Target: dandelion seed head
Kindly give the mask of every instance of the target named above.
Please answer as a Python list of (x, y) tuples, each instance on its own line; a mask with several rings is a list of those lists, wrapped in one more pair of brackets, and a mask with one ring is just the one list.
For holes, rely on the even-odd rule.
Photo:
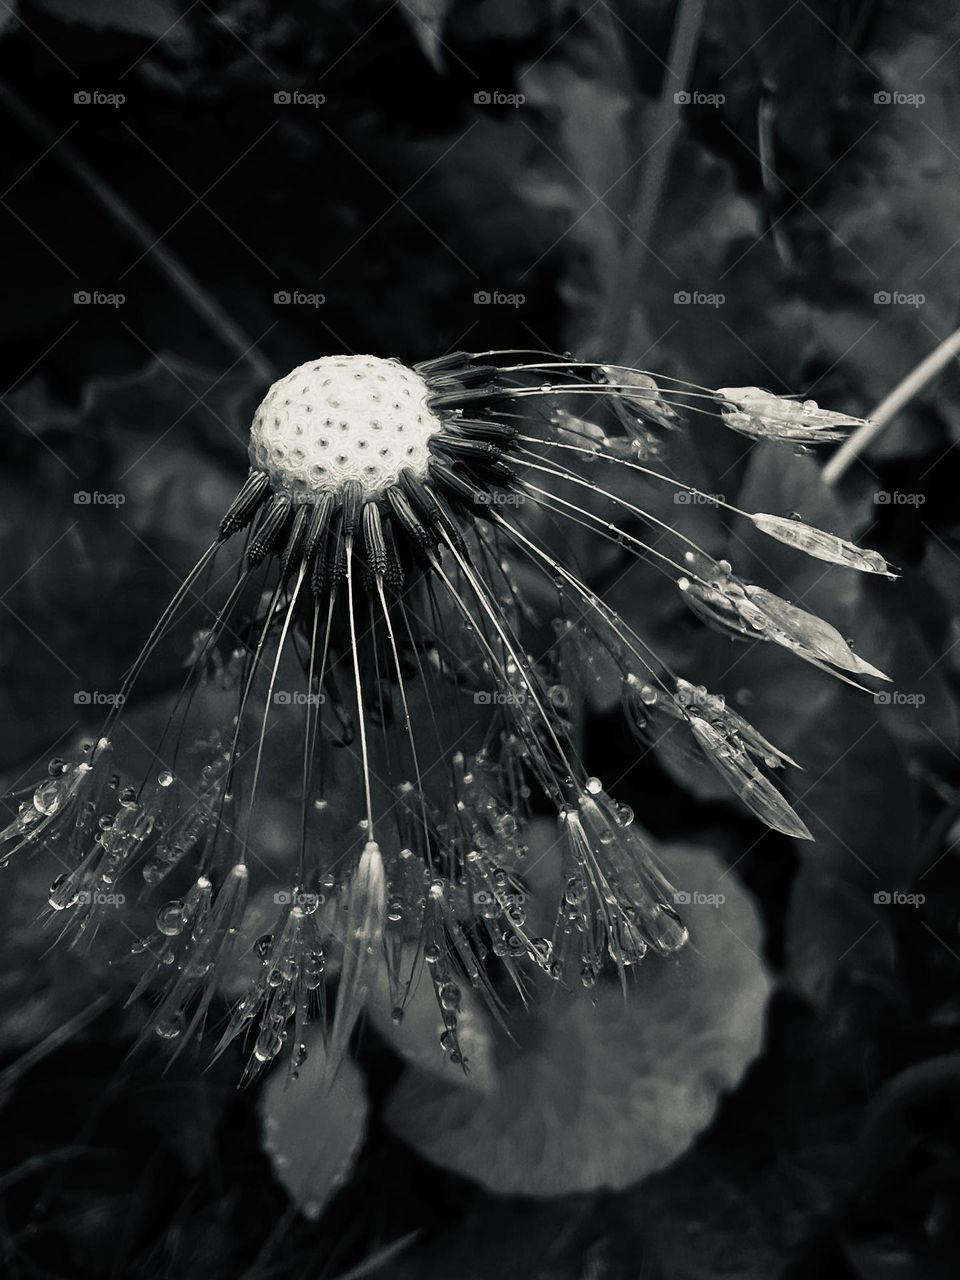
[(364, 497), (376, 497), (396, 481), (404, 467), (423, 479), (429, 459), (427, 440), (441, 429), (441, 421), (427, 405), (428, 387), (421, 375), (393, 360), (359, 355), (317, 358), (302, 365), (272, 385), (254, 416), (249, 449), (252, 466), (267, 473), (274, 491), (299, 502), (309, 501), (324, 493), (337, 494), (349, 482), (359, 483)]
[[(630, 807), (608, 793), (579, 752), (580, 690), (619, 680), (626, 721), (641, 743), (713, 766), (747, 810), (768, 826), (798, 840), (812, 835), (767, 774), (793, 762), (719, 696), (669, 667), (544, 536), (540, 516), (585, 531), (660, 569), (699, 618), (733, 640), (771, 643), (835, 676), (884, 678), (827, 622), (743, 577), (641, 504), (647, 484), (671, 486), (684, 499), (701, 491), (649, 464), (691, 414), (768, 439), (828, 441), (846, 417), (753, 388), (705, 389), (638, 370), (550, 357), (515, 362), (510, 353), (451, 353), (412, 368), (371, 356), (320, 357), (272, 385), (251, 424), (250, 473), (132, 666), (100, 737), (75, 760), (54, 759), (0, 835), (0, 866), (20, 850), (50, 848), (63, 870), (51, 886), (48, 915), (71, 945), (90, 943), (133, 872), (148, 892), (167, 885), (151, 931), (129, 948), (142, 970), (131, 1000), (152, 992), (157, 1003), (146, 1029), (178, 1052), (203, 1031), (237, 959), (251, 975), (243, 998), (235, 999), (214, 1053), (244, 1047), (246, 1081), (283, 1054), (295, 1079), (308, 1023), (325, 1024), (330, 1071), (345, 1054), (378, 976), (385, 971), (397, 1022), (419, 980), (433, 985), (447, 1060), (468, 1069), (457, 1027), (468, 985), (499, 1020), (504, 1008), (498, 972), (523, 995), (526, 968), (592, 989), (612, 967), (623, 983), (644, 957), (669, 956), (686, 944), (688, 932)], [(112, 731), (144, 666), (233, 537), (245, 540), (226, 601), (193, 638), (184, 686), (145, 777), (131, 788), (113, 756)], [(268, 787), (274, 728), (282, 717), (294, 734), (300, 827), (275, 889), (273, 926), (251, 945), (244, 941), (248, 895), (262, 878), (255, 817)], [(552, 937), (538, 936), (523, 871), (535, 788), (558, 816), (562, 890)], [(800, 553), (849, 569), (892, 576), (882, 555), (780, 514), (741, 512), (716, 496), (715, 504)], [(198, 737), (194, 692), (207, 684), (222, 693), (223, 719)], [(528, 647), (546, 620), (527, 591), (526, 575), (547, 586), (557, 645)], [(336, 756), (349, 761), (362, 787), (338, 789)], [(326, 955), (340, 969), (331, 1017), (327, 1017)]]

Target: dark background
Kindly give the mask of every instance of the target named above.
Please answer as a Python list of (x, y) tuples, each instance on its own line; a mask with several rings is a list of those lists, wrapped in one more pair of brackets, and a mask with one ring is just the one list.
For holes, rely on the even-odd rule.
[[(651, 368), (707, 386), (762, 385), (864, 415), (960, 324), (960, 20), (948, 0), (590, 4), (497, 0), (382, 4), (259, 0), (0, 0), (0, 207), (3, 475), (0, 485), (0, 765), (14, 790), (96, 724), (74, 700), (77, 689), (112, 689), (245, 471), (246, 424), (271, 380), (314, 354), (365, 351), (413, 362), (459, 348), (544, 347)], [(751, 717), (809, 770), (800, 811), (819, 836), (809, 851), (760, 831), (703, 779), (682, 779), (651, 754), (632, 773), (621, 795), (660, 841), (696, 840), (735, 868), (763, 924), (763, 959), (775, 983), (763, 1052), (707, 1130), (665, 1170), (610, 1191), (603, 1178), (556, 1177), (557, 1194), (513, 1195), (516, 1184), (542, 1187), (543, 1149), (520, 1143), (503, 1184), (488, 1161), (475, 1179), (447, 1171), (431, 1140), (403, 1141), (391, 1114), (406, 1055), (374, 1027), (356, 1051), (367, 1136), (332, 1170), (322, 1215), (310, 1222), (288, 1200), (261, 1145), (258, 1087), (236, 1092), (237, 1062), (126, 1057), (139, 1023), (124, 973), (104, 958), (63, 955), (36, 923), (48, 873), (28, 861), (0, 874), (0, 1089), (4, 1162), (0, 1185), (3, 1268), (9, 1276), (336, 1276), (789, 1277), (818, 1273), (870, 1280), (947, 1275), (956, 1261), (960, 1163), (957, 712), (960, 594), (957, 449), (960, 384), (955, 360), (902, 411), (835, 489), (822, 486), (816, 458), (694, 431), (685, 446), (692, 482), (753, 510), (792, 511), (877, 547), (904, 571), (899, 584), (854, 583), (770, 555), (761, 567), (843, 628), (890, 675), (901, 699), (880, 705), (770, 654), (749, 655), (727, 693), (752, 692)], [(719, 653), (650, 578), (625, 581), (609, 599), (665, 652), (710, 677)], [(558, 1092), (574, 1159), (603, 1151), (617, 1127), (577, 1125), (616, 1080), (586, 1071)], [(586, 749), (604, 777), (634, 748), (603, 698), (593, 700)], [(182, 675), (176, 652), (150, 667), (142, 692), (145, 724)], [(563, 1062), (563, 1038), (544, 1034), (529, 1075)], [(77, 504), (76, 493), (122, 493), (122, 507)], [(874, 901), (893, 891), (923, 896), (920, 907)], [(755, 549), (731, 537), (730, 557), (751, 564)], [(476, 294), (522, 295), (522, 302), (477, 303)], [(327, 1142), (322, 1107), (303, 1114)], [(630, 1072), (634, 1045), (612, 1047)]]

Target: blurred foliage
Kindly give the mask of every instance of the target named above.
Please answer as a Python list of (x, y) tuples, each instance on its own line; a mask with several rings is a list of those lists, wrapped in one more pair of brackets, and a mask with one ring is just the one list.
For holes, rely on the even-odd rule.
[[(0, 580), (0, 762), (12, 790), (96, 722), (77, 689), (113, 690), (176, 583), (195, 561), (245, 465), (245, 428), (270, 366), (281, 372), (317, 352), (370, 351), (415, 361), (455, 347), (566, 347), (712, 386), (756, 383), (864, 414), (960, 323), (960, 111), (957, 6), (944, 0), (707, 4), (692, 75), (683, 83), (668, 63), (675, 4), (293, 0), (25, 0), (0, 5), (4, 284)], [(631, 476), (633, 499), (762, 583), (828, 616), (913, 700), (878, 703), (771, 650), (737, 647), (703, 632), (659, 575), (610, 548), (588, 560), (591, 582), (675, 670), (724, 694), (802, 765), (792, 798), (818, 841), (800, 850), (748, 821), (709, 773), (629, 741), (611, 687), (591, 686), (587, 755), (670, 855), (724, 889), (737, 913), (711, 912), (689, 968), (647, 973), (631, 997), (542, 1001), (509, 1041), (478, 1012), (463, 1024), (474, 1071), (461, 1081), (427, 1054), (436, 1011), (419, 998), (397, 1028), (381, 992), (331, 1102), (311, 1074), (236, 1092), (237, 1060), (166, 1062), (154, 1047), (138, 1050), (123, 968), (60, 952), (33, 919), (49, 869), (30, 862), (3, 870), (0, 1088), (5, 1130), (0, 1206), (5, 1270), (17, 1276), (441, 1276), (786, 1280), (813, 1272), (866, 1280), (952, 1275), (959, 1199), (958, 1027), (960, 529), (956, 514), (959, 376), (954, 366), (910, 402), (837, 491), (823, 486), (818, 457), (718, 434), (710, 421), (669, 437), (665, 459), (676, 474), (739, 507), (801, 516), (878, 549), (904, 570), (901, 582), (865, 585)], [(132, 728), (146, 741), (182, 677), (180, 660), (215, 591), (152, 667)], [(260, 838), (268, 858), (283, 856), (283, 764)], [(82, 290), (125, 294), (123, 306), (76, 306)], [(521, 307), (476, 306), (479, 291), (524, 294)], [(123, 93), (122, 108), (76, 104), (77, 92)], [(651, 154), (671, 148), (663, 185), (650, 189)], [(210, 321), (203, 298), (216, 298), (241, 338)], [(281, 292), (323, 293), (316, 308), (274, 302)], [(164, 250), (193, 282), (179, 288), (157, 264)], [(274, 101), (294, 91), (325, 96), (322, 108)], [(122, 506), (76, 501), (94, 492), (123, 495)], [(682, 294), (722, 295), (718, 306), (677, 302)], [(923, 894), (920, 908), (876, 897)], [(609, 332), (624, 293), (627, 322)], [(522, 94), (520, 107), (482, 98)]]

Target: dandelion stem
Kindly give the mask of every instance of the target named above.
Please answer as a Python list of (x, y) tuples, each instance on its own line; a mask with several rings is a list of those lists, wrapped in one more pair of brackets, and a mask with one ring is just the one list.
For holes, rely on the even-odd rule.
[(960, 328), (937, 346), (892, 390), (868, 416), (868, 421), (846, 440), (824, 468), (822, 474), (823, 482), (829, 486), (837, 484), (851, 465), (878, 437), (900, 411), (960, 353)]
[(31, 1069), (96, 1020), (103, 1011), (110, 1006), (114, 999), (112, 995), (102, 994), (72, 1017), (59, 1024), (54, 1030), (12, 1063), (0, 1075), (0, 1101), (4, 1098), (12, 1087)]

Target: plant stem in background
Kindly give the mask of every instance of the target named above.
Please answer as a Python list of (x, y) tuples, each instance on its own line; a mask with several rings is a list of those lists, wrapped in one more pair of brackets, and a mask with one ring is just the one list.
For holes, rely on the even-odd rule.
[(901, 410), (960, 353), (960, 328), (947, 338), (910, 372), (880, 403), (869, 416), (870, 421), (856, 431), (840, 448), (823, 470), (822, 477), (825, 484), (832, 486), (839, 481), (856, 458), (866, 450)]
[(196, 278), (174, 252), (163, 246), (158, 235), (100, 174), (90, 166), (64, 141), (57, 142), (54, 133), (7, 87), (0, 83), (0, 99), (28, 130), (50, 147), (56, 146), (56, 152), (64, 165), (152, 259), (192, 309), (236, 356), (246, 362), (263, 381), (270, 382), (276, 378), (276, 369), (268, 359), (257, 352), (256, 341), (245, 332)]
[(652, 137), (657, 139), (638, 177), (628, 219), (631, 229), (615, 294), (611, 302), (604, 340), (605, 349), (629, 359), (629, 353), (622, 349), (640, 279), (641, 270), (662, 200), (678, 135), (677, 123), (681, 104), (676, 97), (678, 90), (686, 89), (696, 53), (707, 0), (679, 0), (659, 98), (652, 114)]

